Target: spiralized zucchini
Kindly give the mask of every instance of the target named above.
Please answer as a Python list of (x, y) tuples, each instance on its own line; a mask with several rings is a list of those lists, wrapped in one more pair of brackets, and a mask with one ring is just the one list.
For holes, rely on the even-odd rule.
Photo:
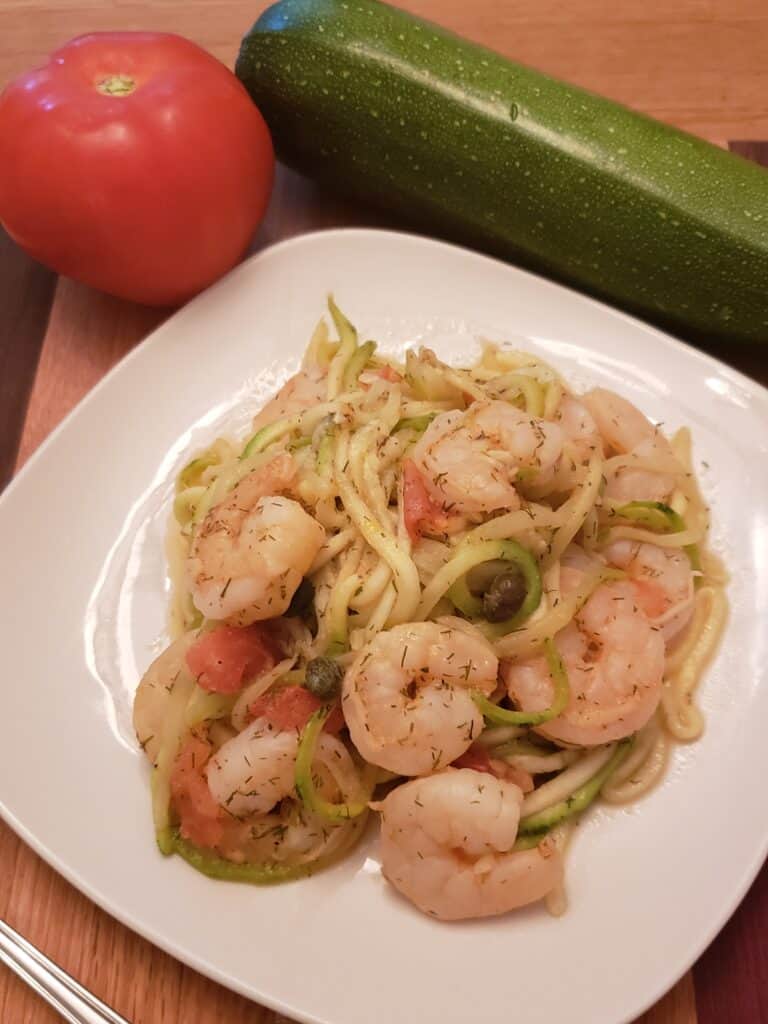
[[(488, 673), (475, 683), (471, 658), (463, 678), (451, 668), (432, 680), (432, 648), (398, 691), (376, 699), (414, 715), (422, 710), (420, 686), (427, 678), (446, 709), (464, 689), (461, 723), (467, 759), (447, 757), (432, 738), (432, 764), (447, 772), (465, 763), (520, 787), (520, 822), (513, 853), (538, 849), (543, 858), (562, 856), (577, 819), (598, 799), (619, 805), (647, 793), (662, 776), (676, 741), (689, 742), (701, 735), (705, 723), (694, 694), (727, 619), (726, 572), (707, 548), (709, 513), (695, 479), (689, 431), (638, 450), (611, 435), (616, 422), (600, 436), (588, 400), (573, 394), (555, 370), (535, 356), (487, 341), (472, 366), (450, 367), (428, 348), (410, 347), (399, 362), (366, 339), (329, 296), (329, 319), (318, 322), (299, 372), (267, 414), (262, 413), (242, 439), (219, 438), (187, 460), (177, 475), (168, 550), (173, 591), (172, 630), (199, 639), (223, 624), (202, 618), (195, 604), (193, 565), (207, 534), (228, 538), (235, 528), (217, 520), (235, 486), (280, 463), (291, 467), (280, 493), (324, 528), (284, 601), (292, 600), (275, 631), (265, 668), (245, 672), (234, 693), (210, 692), (211, 680), (194, 678), (187, 665), (147, 704), (161, 719), (160, 732), (152, 732), (152, 802), (157, 844), (211, 877), (266, 885), (301, 877), (349, 853), (387, 792), (407, 782), (407, 768), (362, 758), (363, 742), (352, 727), (332, 736), (324, 729), (348, 696), (382, 632), (405, 623), (410, 638), (425, 621), (449, 638), (461, 630), (477, 644)], [(665, 640), (664, 676), (658, 699), (633, 726), (574, 740), (555, 726), (577, 720), (590, 686), (585, 681), (608, 641), (593, 635), (575, 655), (600, 593), (620, 602), (629, 594)], [(211, 803), (219, 750), (252, 727), (253, 742), (289, 732), (296, 751), (293, 779), (268, 813)], [(614, 540), (687, 553), (694, 585), (686, 591), (693, 618), (681, 627), (665, 606), (657, 617), (643, 604), (655, 582), (609, 564)], [(195, 741), (211, 756), (195, 778), (191, 804), (210, 815), (223, 838), (205, 849), (189, 839), (174, 775)], [(641, 479), (668, 480), (664, 501), (625, 496), (615, 483)], [(533, 674), (552, 697), (525, 702), (509, 680), (518, 670)], [(404, 665), (407, 651), (374, 673), (380, 693)], [(565, 910), (564, 888), (558, 883), (547, 898), (553, 914)], [(605, 729), (603, 710), (583, 719)], [(496, 494), (509, 494), (506, 504), (493, 508)], [(463, 482), (442, 488), (450, 473)], [(238, 798), (252, 796), (246, 779)]]
[(540, 725), (557, 717), (564, 711), (568, 704), (570, 695), (567, 672), (552, 640), (548, 638), (543, 643), (549, 671), (554, 687), (554, 698), (550, 707), (538, 712), (511, 711), (494, 704), (481, 694), (477, 693), (473, 694), (473, 699), (487, 722), (492, 725), (524, 725), (533, 726)]

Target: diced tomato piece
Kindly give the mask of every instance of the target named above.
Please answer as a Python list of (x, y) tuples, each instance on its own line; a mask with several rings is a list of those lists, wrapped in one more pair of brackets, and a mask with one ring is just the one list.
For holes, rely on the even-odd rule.
[(492, 760), (492, 767), (499, 778), (502, 778), (513, 783), (519, 787), (523, 794), (531, 793), (534, 788), (534, 783), (532, 775), (525, 769), (497, 760)]
[(181, 835), (199, 847), (215, 847), (221, 843), (223, 836), (222, 812), (209, 790), (204, 770), (212, 752), (211, 744), (196, 734), (192, 734), (183, 746), (176, 758), (171, 775), (170, 783), (173, 806), (179, 819)]
[(466, 768), (495, 775), (487, 749), (480, 745), (474, 744), (458, 758), (453, 762), (453, 766), (457, 768)]
[(493, 775), (498, 778), (507, 780), (518, 786), (523, 793), (531, 792), (534, 788), (532, 775), (525, 770), (508, 764), (500, 759), (492, 759), (486, 748), (478, 744), (473, 744), (468, 750), (453, 762), (453, 767), (460, 768), (467, 768)]
[(273, 668), (279, 658), (276, 646), (267, 627), (260, 622), (243, 628), (222, 626), (201, 635), (189, 649), (186, 656), (187, 665), (201, 687), (208, 691), (225, 694), (237, 692), (245, 681), (259, 676)]
[(331, 712), (324, 726), (324, 730), (336, 736), (346, 725), (341, 704), (337, 704)]
[(445, 532), (448, 528), (450, 521), (441, 508), (431, 497), (421, 474), (412, 460), (405, 460), (403, 464), (403, 500), (405, 525), (411, 539), (415, 543), (424, 532)]
[(404, 377), (391, 367), (386, 365), (378, 369), (377, 374), (382, 379), (395, 383), (403, 382)]
[[(252, 719), (263, 717), (278, 731), (301, 730), (314, 712), (323, 706), (324, 702), (302, 686), (295, 685), (286, 687), (272, 694), (263, 695), (249, 706), (249, 713)], [(324, 726), (325, 731), (336, 734), (345, 726), (342, 708), (338, 706), (333, 709)]]

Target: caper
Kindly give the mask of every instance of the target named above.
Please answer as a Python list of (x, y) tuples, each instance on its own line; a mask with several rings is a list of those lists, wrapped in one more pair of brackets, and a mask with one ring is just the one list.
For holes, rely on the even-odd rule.
[(313, 694), (323, 700), (328, 700), (336, 697), (339, 693), (344, 673), (340, 665), (330, 657), (320, 656), (309, 661), (306, 667), (304, 686)]
[(477, 597), (481, 597), (489, 587), (497, 575), (506, 571), (509, 567), (509, 561), (502, 559), (493, 559), (471, 567), (466, 576), (466, 583), (471, 594)]
[(521, 607), (526, 597), (526, 585), (524, 577), (517, 569), (510, 568), (495, 576), (483, 596), (483, 610), (485, 617), (489, 622), (496, 623), (501, 622), (513, 616)]

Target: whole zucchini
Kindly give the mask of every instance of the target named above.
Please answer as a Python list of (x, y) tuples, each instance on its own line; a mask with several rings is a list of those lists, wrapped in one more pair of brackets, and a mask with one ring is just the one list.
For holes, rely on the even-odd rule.
[(279, 156), (299, 170), (447, 236), (539, 270), (692, 337), (768, 340), (768, 174), (763, 169), (697, 138), (513, 62), (376, 0), (281, 0), (263, 13), (243, 41), (235, 70), (270, 125)]

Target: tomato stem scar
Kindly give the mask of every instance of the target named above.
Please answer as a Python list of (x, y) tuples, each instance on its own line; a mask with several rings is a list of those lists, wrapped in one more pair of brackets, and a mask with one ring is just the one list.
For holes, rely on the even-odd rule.
[(103, 94), (111, 96), (123, 96), (128, 95), (134, 91), (136, 83), (133, 78), (126, 75), (118, 74), (114, 74), (106, 77), (97, 82), (96, 87)]

